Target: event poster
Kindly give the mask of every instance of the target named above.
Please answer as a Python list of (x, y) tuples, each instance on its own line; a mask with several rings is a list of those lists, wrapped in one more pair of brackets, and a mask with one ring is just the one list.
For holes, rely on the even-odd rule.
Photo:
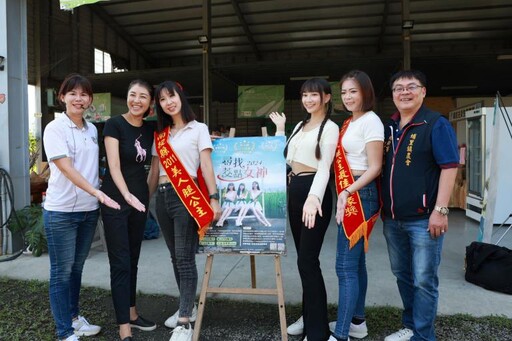
[(92, 122), (103, 122), (111, 117), (111, 93), (94, 93), (93, 98), (93, 102), (87, 110), (83, 114), (85, 119)]
[(267, 117), (269, 113), (276, 111), (279, 112), (284, 112), (284, 85), (252, 85), (248, 86), (238, 86), (238, 118), (256, 118)]
[(200, 243), (200, 252), (229, 253), (263, 253), (282, 254), (286, 252), (285, 246), (286, 224), (286, 166), (283, 154), (285, 143), (285, 136), (271, 137), (220, 138), (213, 142), (214, 148), (212, 157), (222, 212), (221, 218), (212, 224), (205, 236)]

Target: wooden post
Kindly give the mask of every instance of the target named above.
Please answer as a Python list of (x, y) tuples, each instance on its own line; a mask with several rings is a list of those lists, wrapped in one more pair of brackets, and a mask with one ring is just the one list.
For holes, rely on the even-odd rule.
[(251, 276), (251, 286), (252, 288), (256, 288), (256, 274), (255, 263), (255, 259), (254, 255), (251, 255), (250, 258)]
[(201, 290), (199, 301), (198, 312), (195, 324), (194, 326), (193, 341), (198, 341), (201, 328), (205, 305), (206, 301), (206, 297), (208, 290), (208, 288), (214, 255), (210, 253), (206, 255), (207, 257)]

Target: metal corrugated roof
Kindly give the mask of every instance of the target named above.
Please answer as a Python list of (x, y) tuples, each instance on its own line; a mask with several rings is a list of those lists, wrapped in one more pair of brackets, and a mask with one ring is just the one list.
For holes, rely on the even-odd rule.
[[(402, 1), (392, 0), (239, 0), (211, 0), (211, 35), (214, 99), (228, 101), (234, 84), (284, 83), (292, 92), (299, 86), (289, 78), (326, 75), (334, 82), (345, 72), (355, 67), (369, 72), (380, 95), (390, 92), (385, 85), (390, 75), (402, 67)], [(410, 19), (415, 21), (411, 36), (412, 67), (423, 70), (429, 79), (429, 92), (438, 95), (491, 95), (499, 90), (505, 95), (512, 93), (512, 60), (497, 60), (498, 55), (512, 55), (512, 0), (477, 1), (455, 0), (409, 0)], [(154, 63), (156, 68), (167, 68), (171, 78), (174, 70), (182, 76), (196, 79), (193, 91), (201, 93), (201, 63), (202, 47), (197, 38), (203, 31), (203, 0), (197, 0), (111, 0), (94, 5), (94, 9), (101, 12), (120, 28)], [(147, 76), (157, 78), (162, 75), (161, 70), (148, 71)]]

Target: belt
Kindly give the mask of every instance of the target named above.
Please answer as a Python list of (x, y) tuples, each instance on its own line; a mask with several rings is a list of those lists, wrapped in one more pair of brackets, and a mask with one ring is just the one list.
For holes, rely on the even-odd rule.
[(316, 171), (306, 171), (295, 173), (292, 170), (288, 175), (289, 177), (300, 176), (305, 176), (312, 175), (316, 174)]
[(173, 189), (173, 187), (171, 183), (169, 182), (164, 183), (158, 184), (158, 186), (157, 188), (159, 192), (163, 192), (168, 189)]
[[(169, 179), (166, 175), (159, 177), (159, 182), (158, 180), (159, 185), (162, 184), (170, 184)], [(195, 182), (197, 183), (197, 181), (196, 177), (191, 177), (194, 181)]]

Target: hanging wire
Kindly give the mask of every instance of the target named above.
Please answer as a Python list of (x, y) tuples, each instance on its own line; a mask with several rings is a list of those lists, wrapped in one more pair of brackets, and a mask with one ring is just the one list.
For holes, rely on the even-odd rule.
[[(0, 168), (0, 199), (1, 203), (0, 210), (0, 230), (2, 242), (0, 246), (2, 249), (2, 254), (5, 255), (7, 251), (7, 244), (9, 239), (8, 224), (12, 218), (16, 220), (19, 226), (21, 226), (21, 222), (14, 209), (14, 196), (12, 179), (6, 169)], [(7, 257), (1, 257), (0, 262), (7, 261), (15, 259), (23, 253), (23, 249), (18, 251)], [(24, 236), (22, 232), (24, 229), (19, 232), (23, 240), (23, 245), (25, 245)]]

